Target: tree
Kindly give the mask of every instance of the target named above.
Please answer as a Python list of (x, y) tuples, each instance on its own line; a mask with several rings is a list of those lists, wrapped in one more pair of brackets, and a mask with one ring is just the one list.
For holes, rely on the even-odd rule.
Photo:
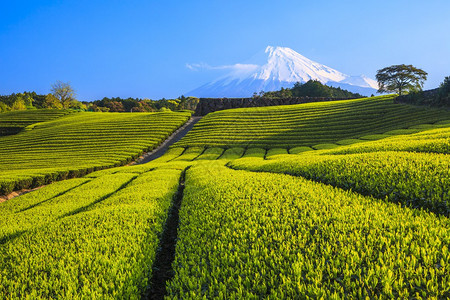
[(23, 94), (23, 98), (26, 108), (27, 106), (27, 109), (33, 108), (33, 99), (29, 93), (25, 93)]
[(173, 111), (177, 109), (179, 104), (179, 103), (174, 100), (168, 100), (167, 103), (167, 108), (168, 108)]
[(11, 107), (12, 110), (25, 110), (27, 109), (26, 104), (24, 98), (22, 94), (16, 94), (14, 97), (14, 101)]
[(86, 105), (85, 105), (81, 102), (74, 99), (72, 100), (71, 100), (69, 104), (69, 108), (78, 110), (82, 110), (83, 111), (87, 109)]
[(57, 98), (52, 94), (48, 94), (47, 96), (46, 94), (45, 100), (42, 105), (43, 107), (44, 108), (62, 109), (62, 105), (58, 98)]
[(292, 96), (292, 91), (288, 88), (286, 88), (286, 89), (282, 87), (280, 91), (280, 97), (283, 98), (291, 98)]
[(57, 81), (54, 85), (53, 83), (51, 90), (53, 95), (59, 100), (62, 105), (64, 109), (68, 109), (73, 103), (73, 99), (74, 100), (76, 101), (75, 96), (75, 92), (73, 88), (71, 87), (70, 83), (66, 83), (59, 81)]
[(438, 92), (438, 102), (440, 106), (443, 106), (450, 107), (450, 76), (446, 76), (444, 80), (440, 85)]
[(117, 101), (111, 101), (109, 102), (104, 106), (109, 108), (111, 112), (123, 112), (125, 111), (124, 107), (122, 103)]
[(379, 86), (378, 93), (389, 92), (395, 92), (400, 95), (405, 91), (421, 90), (425, 81), (427, 78), (428, 73), (421, 69), (415, 67), (411, 65), (401, 64), (403, 65), (394, 65), (378, 70), (376, 76)]
[(183, 107), (180, 108), (185, 109), (196, 111), (195, 110), (199, 102), (199, 98), (194, 97), (190, 96), (191, 97), (187, 97), (185, 103)]
[(331, 88), (324, 85), (320, 82), (317, 80), (309, 80), (309, 81), (303, 84), (299, 83), (294, 84), (294, 87), (290, 90), (292, 91), (292, 95), (296, 97), (331, 97), (333, 96)]
[(450, 95), (450, 76), (446, 76), (448, 77), (445, 77), (443, 82), (440, 85), (439, 91), (442, 96), (446, 96)]
[(9, 111), (10, 108), (4, 103), (0, 101), (0, 113), (3, 112)]

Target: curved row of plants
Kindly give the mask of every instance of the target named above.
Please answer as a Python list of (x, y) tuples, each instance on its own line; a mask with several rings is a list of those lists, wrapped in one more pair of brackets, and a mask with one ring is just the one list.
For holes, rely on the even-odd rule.
[(291, 149), (300, 146), (312, 146), (318, 144), (334, 143), (340, 140), (358, 138), (369, 135), (382, 134), (394, 130), (401, 129), (424, 123), (434, 123), (450, 119), (450, 111), (397, 104), (393, 103), (393, 96), (380, 96), (373, 98), (282, 106), (234, 109), (215, 112), (207, 115), (179, 142), (174, 146), (183, 147), (195, 146), (210, 147), (259, 147), (267, 149), (279, 147)]
[(126, 164), (136, 158), (144, 152), (154, 149), (172, 133), (190, 118), (190, 112), (145, 113), (133, 114), (110, 113), (106, 114), (98, 113), (76, 113), (52, 121), (36, 124), (33, 129), (16, 135), (0, 137), (0, 190), (0, 195), (16, 190), (38, 186), (54, 181), (69, 178), (82, 176), (95, 170)]
[(46, 109), (40, 109), (42, 110), (15, 111), (3, 113), (1, 114), (0, 123), (0, 136), (15, 134), (19, 133), (23, 130), (28, 126), (36, 123), (49, 121), (66, 115), (72, 113), (73, 111), (66, 110)]
[[(33, 192), (0, 204), (0, 294), (12, 299), (28, 297), (35, 298), (140, 298), (148, 285), (167, 213), (178, 188), (180, 175), (187, 167), (184, 195), (180, 211), (180, 223), (173, 269), (176, 275), (167, 285), (168, 298), (196, 299), (201, 298), (323, 298), (445, 298), (450, 296), (448, 267), (450, 263), (449, 240), (450, 224), (447, 217), (391, 203), (302, 178), (309, 173), (315, 180), (339, 182), (344, 189), (366, 188), (368, 195), (374, 195), (390, 185), (397, 190), (381, 197), (401, 196), (403, 200), (413, 197), (435, 203), (449, 190), (447, 155), (435, 153), (379, 152), (348, 154), (331, 154), (354, 146), (346, 146), (338, 149), (310, 152), (298, 155), (288, 154), (287, 148), (256, 148), (174, 147), (161, 157), (147, 164), (99, 170), (84, 177), (55, 183)], [(417, 135), (422, 135), (424, 140), (449, 137), (444, 128), (391, 138), (406, 141)], [(228, 162), (230, 166), (265, 172), (239, 171), (224, 167)], [(367, 142), (376, 150), (381, 141)], [(299, 174), (295, 177), (276, 172)]]
[(342, 155), (294, 155), (278, 157), (274, 159), (264, 160), (256, 158), (243, 158), (230, 162), (229, 166), (235, 169), (291, 174), (338, 187), (389, 201), (400, 203), (409, 207), (426, 209), (446, 216), (450, 216), (450, 158), (446, 154), (399, 152), (375, 152), (369, 153)]
[(238, 171), (214, 164), (192, 166), (186, 173), (186, 184), (180, 215), (180, 225), (174, 264), (175, 277), (168, 285), (168, 299), (198, 299), (202, 298), (235, 299), (251, 299), (272, 298), (276, 299), (319, 298), (337, 299), (348, 298), (448, 298), (450, 294), (448, 266), (450, 262), (450, 224), (449, 219), (389, 203), (297, 177), (281, 174)]
[[(421, 125), (415, 129), (427, 131), (415, 133), (414, 128), (398, 131), (391, 122), (387, 127), (397, 130), (390, 134), (405, 134), (374, 141), (316, 151), (307, 146), (289, 147), (289, 140), (257, 147), (237, 146), (217, 147), (201, 144), (170, 148), (165, 155), (147, 164), (98, 170), (80, 178), (58, 182), (0, 204), (0, 294), (9, 299), (32, 298), (140, 298), (148, 285), (163, 230), (172, 201), (180, 187), (180, 176), (187, 169), (173, 269), (175, 276), (167, 285), (167, 298), (181, 299), (215, 298), (229, 299), (284, 298), (449, 298), (450, 224), (448, 217), (450, 181), (448, 151), (450, 132), (449, 126)], [(29, 139), (0, 138), (5, 153), (10, 153), (9, 165), (0, 167), (0, 174), (23, 176), (47, 176), (80, 168), (96, 169), (95, 164), (106, 164), (130, 155), (154, 142), (153, 136), (162, 137), (177, 117), (182, 124), (188, 116), (173, 114), (84, 114), (78, 114), (35, 125), (31, 131), (20, 133)], [(345, 102), (334, 108), (323, 102), (303, 122), (297, 118), (295, 106), (289, 113), (297, 125), (318, 133), (325, 131), (314, 126), (313, 120), (321, 114), (328, 114), (331, 122), (321, 124), (332, 131), (345, 111), (371, 105), (381, 119), (383, 108), (392, 108), (390, 99), (370, 102), (354, 100), (354, 107)], [(445, 117), (445, 112), (421, 111), (429, 124)], [(341, 132), (353, 129), (343, 116)], [(281, 131), (286, 124), (281, 121), (270, 129)], [(376, 128), (372, 127), (370, 138), (379, 138)], [(410, 106), (406, 110), (396, 117), (406, 118)], [(283, 115), (282, 109), (271, 107), (276, 114)], [(346, 139), (341, 144), (352, 144), (354, 140)], [(19, 153), (16, 149), (30, 149)]]
[(0, 294), (7, 299), (47, 299), (51, 298), (66, 299), (96, 298), (109, 299), (140, 299), (148, 284), (160, 237), (173, 199), (178, 189), (181, 170), (176, 168), (163, 168), (140, 173), (128, 173), (126, 166), (125, 171), (117, 174), (110, 174), (87, 178), (78, 178), (54, 183), (36, 191), (4, 202), (0, 206)]

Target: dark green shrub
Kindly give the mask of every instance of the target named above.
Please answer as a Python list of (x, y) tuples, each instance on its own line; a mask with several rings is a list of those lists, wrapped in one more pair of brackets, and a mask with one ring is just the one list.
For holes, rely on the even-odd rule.
[(0, 182), (0, 194), (2, 195), (6, 195), (14, 191), (15, 183), (10, 181), (11, 182)]

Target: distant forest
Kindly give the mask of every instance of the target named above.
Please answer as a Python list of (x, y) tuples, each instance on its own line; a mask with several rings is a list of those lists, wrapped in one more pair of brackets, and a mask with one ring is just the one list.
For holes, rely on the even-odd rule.
[(450, 108), (450, 76), (447, 76), (441, 84), (439, 88), (431, 90), (423, 91), (414, 91), (406, 95), (403, 95), (396, 98), (396, 102), (405, 103), (416, 105), (424, 105), (429, 106)]
[(186, 110), (194, 110), (200, 99), (193, 97), (186, 97), (182, 96), (175, 99), (166, 99), (156, 100), (133, 98), (129, 98), (123, 99), (118, 97), (108, 98), (106, 97), (100, 100), (96, 100), (91, 102), (72, 100), (66, 103), (62, 103), (52, 94), (44, 95), (40, 95), (34, 92), (26, 92), (22, 93), (14, 93), (10, 95), (0, 95), (0, 113), (10, 111), (48, 108), (59, 109), (72, 109), (84, 111), (105, 112), (149, 112), (171, 110), (171, 111)]
[(358, 93), (353, 93), (349, 91), (338, 88), (327, 86), (316, 80), (310, 80), (303, 84), (299, 82), (295, 83), (292, 88), (282, 88), (278, 91), (268, 92), (263, 92), (258, 95), (255, 92), (254, 97), (261, 96), (267, 98), (280, 98), (303, 97), (314, 97), (347, 98), (361, 98), (365, 97)]
[[(25, 92), (23, 93), (14, 93), (10, 95), (0, 95), (0, 112), (12, 111), (19, 110), (36, 109), (45, 108), (54, 108), (59, 109), (64, 107), (52, 94), (44, 95), (39, 95), (34, 92)], [(70, 103), (70, 108), (82, 108), (80, 102), (76, 101), (77, 102)]]
[(82, 102), (87, 106), (89, 111), (118, 112), (146, 112), (170, 110), (172, 111), (185, 110), (192, 110), (194, 111), (200, 99), (193, 97), (186, 97), (182, 96), (175, 99), (166, 99), (156, 100), (133, 98), (129, 98), (123, 99), (118, 97), (108, 98), (106, 97), (101, 100), (97, 100), (90, 102)]
[[(20, 110), (48, 108), (61, 109), (72, 109), (84, 111), (103, 112), (150, 112), (170, 110), (172, 111), (187, 110), (195, 110), (198, 103), (199, 99), (195, 97), (187, 97), (181, 96), (175, 99), (165, 99), (157, 100), (134, 98), (128, 98), (124, 99), (119, 97), (108, 98), (108, 97), (90, 102), (85, 101), (81, 102), (74, 99), (67, 101), (60, 100), (52, 94), (40, 95), (34, 92), (25, 92), (10, 95), (0, 96), (0, 112)], [(355, 98), (362, 98), (362, 95), (338, 88), (330, 87), (322, 84), (318, 81), (311, 80), (303, 84), (298, 82), (291, 88), (283, 88), (279, 91), (255, 93), (253, 97), (278, 98), (305, 97)]]
[(56, 97), (52, 94), (40, 95), (35, 92), (25, 92), (23, 93), (14, 93), (10, 95), (0, 95), (0, 113), (3, 112), (20, 110), (39, 109), (66, 109), (85, 110), (88, 108), (82, 103), (74, 99), (69, 99), (62, 101)]

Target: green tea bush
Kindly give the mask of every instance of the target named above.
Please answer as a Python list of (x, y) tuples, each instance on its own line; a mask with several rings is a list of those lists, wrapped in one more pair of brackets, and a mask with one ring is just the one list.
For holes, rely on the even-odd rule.
[(450, 111), (420, 107), (394, 103), (392, 95), (360, 99), (312, 103), (293, 105), (231, 109), (214, 112), (202, 118), (190, 132), (175, 145), (179, 147), (221, 147), (225, 148), (236, 147), (269, 149), (274, 148), (292, 149), (298, 147), (309, 147), (319, 144), (330, 144), (345, 139), (358, 139), (363, 136), (377, 139), (388, 137), (381, 134), (391, 130), (402, 129), (419, 124), (436, 122), (450, 119)]
[[(32, 130), (15, 135), (0, 137), (0, 195), (7, 194), (14, 190), (19, 190), (35, 187), (58, 180), (83, 176), (90, 172), (106, 168), (121, 166), (130, 162), (146, 151), (151, 150), (156, 147), (173, 132), (189, 119), (190, 113), (170, 113), (75, 113), (50, 121), (38, 123)], [(46, 111), (38, 110), (32, 115), (37, 118)]]
[(162, 231), (174, 196), (177, 192), (181, 170), (173, 169), (163, 169), (140, 174), (126, 173), (105, 175), (94, 179), (83, 178), (55, 183), (37, 191), (8, 201), (0, 205), (0, 233), (0, 294), (7, 299), (47, 299), (51, 298), (68, 299), (140, 299), (148, 284)]
[(404, 208), (388, 203), (301, 178), (278, 174), (237, 171), (209, 164), (190, 167), (186, 175), (186, 185), (180, 215), (180, 224), (174, 264), (175, 278), (167, 285), (168, 299), (259, 299), (263, 298), (278, 299), (334, 299), (441, 298), (450, 298), (450, 273), (448, 269), (450, 261), (450, 222), (447, 218)]
[(346, 155), (319, 155), (285, 156), (281, 158), (272, 160), (242, 159), (230, 162), (229, 167), (253, 171), (262, 171), (288, 174), (305, 177), (312, 180), (355, 191), (365, 195), (370, 195), (378, 198), (400, 203), (410, 207), (426, 209), (448, 216), (450, 215), (450, 160), (447, 155), (430, 153), (384, 152), (369, 153)]

